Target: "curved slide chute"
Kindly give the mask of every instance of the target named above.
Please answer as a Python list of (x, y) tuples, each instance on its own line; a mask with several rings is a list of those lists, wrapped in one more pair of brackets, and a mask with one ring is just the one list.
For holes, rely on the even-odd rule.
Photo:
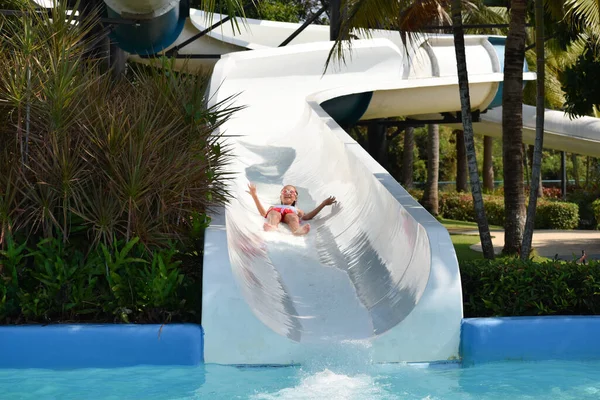
[[(227, 54), (215, 65), (210, 90), (211, 101), (216, 103), (236, 94), (236, 104), (247, 105), (220, 128), (235, 156), (230, 169), (236, 175), (230, 186), (235, 198), (206, 232), (203, 298), (203, 326), (206, 332), (205, 361), (227, 364), (286, 364), (309, 361), (315, 351), (330, 343), (361, 341), (369, 345), (373, 362), (449, 360), (458, 357), (462, 299), (457, 259), (447, 231), (430, 215), (340, 127), (322, 106), (350, 96), (370, 94), (367, 104), (356, 107), (356, 119), (455, 112), (460, 109), (453, 48), (450, 37), (423, 38), (410, 49), (401, 49), (388, 39), (358, 40), (354, 46), (350, 63), (333, 67), (323, 76), (323, 67), (332, 43), (321, 42)], [(299, 206), (309, 210), (328, 195), (335, 195), (341, 204), (323, 211), (313, 222), (310, 235), (295, 238), (284, 225), (276, 233), (262, 231), (263, 222), (245, 188), (250, 181), (256, 184), (263, 204), (275, 204), (283, 184), (293, 184), (299, 189)], [(492, 48), (484, 37), (470, 37), (467, 43), (473, 109), (485, 109), (495, 96), (502, 77)]]

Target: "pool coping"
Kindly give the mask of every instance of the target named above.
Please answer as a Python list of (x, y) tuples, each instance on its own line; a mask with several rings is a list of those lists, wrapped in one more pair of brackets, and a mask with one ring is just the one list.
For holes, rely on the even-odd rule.
[[(49, 325), (28, 325), (0, 326), (0, 369), (39, 368), (44, 369), (109, 368), (129, 367), (142, 365), (159, 366), (196, 366), (204, 363), (204, 330), (199, 324), (53, 324)], [(596, 340), (600, 335), (600, 316), (541, 316), (531, 317), (464, 318), (461, 325), (460, 360), (441, 360), (437, 362), (406, 363), (416, 367), (450, 367), (458, 365), (465, 367), (477, 364), (506, 361), (581, 361), (600, 360), (600, 343)]]
[(203, 363), (203, 330), (200, 325), (192, 324), (71, 324), (53, 324), (51, 325), (28, 325), (0, 326), (0, 369), (38, 368), (43, 369), (108, 368), (127, 367), (143, 365), (166, 365), (175, 366), (198, 365)]
[(463, 319), (461, 327), (461, 338), (460, 353), (463, 365), (467, 366), (475, 364), (503, 361), (547, 361), (554, 360), (577, 361), (600, 360), (600, 345), (597, 339), (600, 335), (600, 316), (525, 316), (523, 317), (470, 318)]

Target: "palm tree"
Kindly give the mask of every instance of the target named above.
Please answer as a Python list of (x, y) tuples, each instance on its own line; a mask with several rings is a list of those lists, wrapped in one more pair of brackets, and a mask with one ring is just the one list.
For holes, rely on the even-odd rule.
[(523, 85), (523, 79), (522, 75), (525, 56), (527, 0), (511, 0), (511, 16), (505, 48), (504, 78), (502, 119), (503, 135), (504, 193), (505, 215), (505, 236), (503, 253), (508, 254), (514, 254), (520, 251), (523, 235), (525, 220), (525, 202), (523, 176), (522, 123)]
[(457, 168), (456, 177), (456, 192), (466, 192), (468, 189), (468, 169), (466, 153), (465, 145), (464, 132), (458, 129), (453, 132), (456, 137)]
[(479, 176), (474, 142), (474, 138), (468, 82), (468, 77), (464, 39), (464, 32), (462, 26), (461, 0), (452, 0), (452, 12), (453, 30), (457, 67), (461, 105), (461, 111), (465, 143), (465, 147), (467, 155), (473, 201), (484, 257), (490, 259), (494, 259), (494, 251), (484, 207), (482, 192)]
[[(474, 142), (466, 63), (466, 55), (464, 45), (464, 33), (462, 27), (462, 6), (475, 7), (473, 2), (464, 0), (343, 0), (341, 6), (345, 11), (344, 17), (340, 22), (340, 31), (326, 63), (326, 67), (334, 58), (342, 62), (345, 58), (344, 46), (350, 48), (352, 42), (350, 34), (356, 30), (365, 36), (369, 35), (369, 28), (376, 28), (397, 30), (401, 32), (403, 39), (410, 39), (410, 34), (428, 25), (444, 25), (452, 21), (454, 28), (454, 34), (461, 103), (461, 111), (465, 134), (465, 143), (468, 160), (472, 193), (484, 256), (492, 259), (494, 255), (489, 228), (485, 214), (476, 158)], [(452, 18), (446, 11), (452, 3)]]
[(483, 148), (484, 152), (482, 173), (483, 177), (483, 188), (490, 192), (494, 190), (494, 181), (493, 158), (493, 138), (489, 136), (484, 136), (484, 144)]
[(439, 180), (439, 125), (433, 124), (428, 124), (427, 165), (427, 180), (423, 196), (422, 203), (424, 206), (432, 215), (437, 216), (439, 212), (438, 184)]
[(536, 210), (537, 200), (539, 193), (541, 173), (541, 163), (544, 132), (545, 86), (545, 81), (544, 22), (544, 15), (543, 0), (535, 0), (535, 17), (537, 65), (537, 88), (536, 111), (536, 135), (532, 163), (532, 178), (530, 186), (530, 195), (521, 252), (521, 258), (524, 260), (528, 259), (531, 248)]

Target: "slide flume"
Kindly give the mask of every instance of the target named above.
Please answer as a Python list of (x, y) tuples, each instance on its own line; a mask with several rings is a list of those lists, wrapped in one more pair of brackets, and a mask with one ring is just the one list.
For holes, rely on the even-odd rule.
[[(348, 100), (349, 96), (369, 96), (368, 104), (361, 108), (359, 102), (348, 102), (347, 112), (381, 116), (404, 115), (408, 109), (427, 114), (460, 109), (456, 77), (449, 68), (439, 67), (442, 57), (448, 57), (448, 37), (429, 41), (424, 39), (407, 54), (387, 39), (360, 40), (354, 44), (351, 61), (342, 66), (334, 66), (323, 76), (323, 67), (332, 43), (322, 42), (228, 54), (216, 64), (212, 78), (210, 96), (214, 104), (236, 94), (235, 104), (248, 106), (224, 124), (221, 130), (234, 153), (232, 190), (234, 197), (221, 220), (215, 220), (206, 233), (203, 297), (203, 320), (206, 361), (227, 364), (287, 364), (305, 361), (314, 355), (311, 351), (329, 343), (361, 341), (371, 348), (371, 358), (378, 362), (447, 360), (458, 357), (458, 343), (462, 313), (461, 287), (456, 256), (447, 232), (325, 112), (325, 105)], [(248, 182), (256, 183), (263, 205), (277, 204), (281, 186), (292, 183), (299, 189), (299, 207), (310, 210), (330, 194), (336, 196), (340, 203), (321, 212), (311, 223), (312, 230), (306, 237), (294, 237), (284, 225), (276, 232), (262, 231), (263, 220), (246, 191)], [(484, 108), (494, 99), (501, 76), (484, 37), (469, 41), (468, 52), (489, 57), (483, 62), (471, 62), (473, 108)]]

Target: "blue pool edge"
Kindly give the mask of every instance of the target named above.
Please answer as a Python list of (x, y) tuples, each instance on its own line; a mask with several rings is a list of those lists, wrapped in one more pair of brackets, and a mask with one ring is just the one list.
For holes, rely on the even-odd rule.
[(195, 366), (203, 363), (203, 347), (204, 333), (201, 325), (191, 324), (58, 324), (54, 325), (44, 325), (0, 326), (0, 369), (15, 368), (68, 369), (81, 368), (112, 368), (145, 365)]
[(527, 317), (469, 318), (463, 319), (461, 329), (460, 354), (463, 366), (500, 361), (547, 361), (552, 360), (577, 361), (600, 360), (600, 345), (597, 339), (600, 334), (600, 316), (533, 316)]
[[(131, 367), (141, 365), (162, 366), (196, 366), (204, 363), (204, 332), (201, 326), (196, 324), (56, 324), (43, 325), (0, 326), (0, 369), (42, 368), (48, 369), (103, 368)], [(466, 367), (476, 364), (503, 361), (547, 361), (551, 360), (580, 361), (600, 360), (600, 345), (597, 340), (600, 334), (600, 316), (543, 316), (531, 317), (468, 318), (462, 320), (459, 360), (441, 360), (437, 362), (409, 363), (418, 366), (440, 367), (458, 365)]]

